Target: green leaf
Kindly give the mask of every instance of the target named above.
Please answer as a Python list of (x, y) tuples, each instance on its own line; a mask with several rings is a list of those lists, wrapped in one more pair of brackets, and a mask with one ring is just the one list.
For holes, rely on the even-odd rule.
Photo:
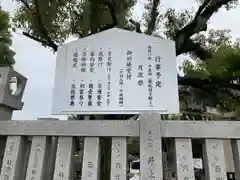
[(12, 37), (10, 30), (11, 26), (10, 27), (9, 17), (8, 13), (3, 10), (2, 9), (0, 5), (0, 66), (10, 66), (14, 65), (15, 61), (14, 58), (15, 52), (11, 49), (12, 41), (11, 39)]

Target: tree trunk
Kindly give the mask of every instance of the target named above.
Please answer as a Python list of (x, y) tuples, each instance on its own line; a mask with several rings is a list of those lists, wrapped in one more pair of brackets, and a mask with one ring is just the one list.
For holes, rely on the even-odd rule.
[(90, 8), (91, 6), (90, 11), (91, 11), (90, 14), (90, 24), (91, 34), (94, 34), (98, 32), (99, 22), (99, 7), (97, 3), (95, 2), (93, 1), (95, 0), (90, 0)]

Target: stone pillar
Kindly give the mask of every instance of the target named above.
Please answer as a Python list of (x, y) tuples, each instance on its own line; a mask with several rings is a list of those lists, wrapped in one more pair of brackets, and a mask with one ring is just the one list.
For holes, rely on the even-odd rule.
[[(24, 76), (19, 73), (8, 67), (0, 67), (0, 120), (11, 120), (13, 112), (13, 110), (21, 110), (23, 106), (22, 98), (26, 84), (27, 80)], [(0, 167), (1, 169), (2, 162), (6, 141), (6, 137), (0, 136)], [(13, 81), (15, 81), (17, 85), (17, 86), (16, 93), (15, 91), (13, 95), (11, 92), (10, 85)]]
[[(47, 144), (47, 152), (50, 152), (48, 153), (47, 154), (47, 160), (48, 162), (46, 164), (47, 166), (44, 177), (45, 180), (49, 180), (53, 179), (54, 172), (54, 168), (53, 168), (55, 165), (56, 156), (57, 148), (58, 138), (56, 137), (51, 137), (49, 141), (46, 141), (50, 144)], [(50, 121), (53, 120), (60, 120), (56, 118), (38, 118), (38, 120), (47, 120), (45, 121), (50, 120)]]

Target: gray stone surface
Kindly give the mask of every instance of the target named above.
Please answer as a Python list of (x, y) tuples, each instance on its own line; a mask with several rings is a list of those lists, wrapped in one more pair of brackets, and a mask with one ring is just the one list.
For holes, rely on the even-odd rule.
[(100, 142), (99, 138), (91, 137), (87, 137), (89, 138), (85, 138), (84, 143), (83, 163), (82, 166), (82, 180), (99, 180), (100, 166)]
[[(111, 120), (97, 120), (91, 121), (87, 120), (77, 121), (68, 121), (42, 120), (40, 121), (0, 121), (0, 135), (28, 135), (35, 136), (33, 135), (60, 136), (86, 136), (97, 137), (101, 136), (124, 137), (139, 137), (139, 121)], [(240, 139), (240, 121), (223, 121), (219, 122), (205, 121), (190, 121), (186, 122), (180, 121), (160, 121), (160, 118), (156, 117), (159, 119), (155, 123), (156, 127), (161, 127), (161, 136), (169, 138), (208, 138), (231, 139)]]
[[(0, 135), (14, 135), (7, 138), (6, 150), (4, 153), (3, 163), (0, 178), (0, 180), (6, 180), (6, 176), (10, 180), (23, 180), (26, 173), (26, 178), (30, 180), (32, 177), (31, 172), (35, 172), (35, 179), (58, 180), (70, 180), (72, 176), (73, 164), (74, 141), (72, 136), (86, 136), (84, 143), (82, 174), (82, 180), (99, 180), (100, 156), (99, 140), (98, 136), (114, 136), (112, 146), (112, 164), (111, 179), (122, 180), (126, 179), (126, 163), (127, 165), (126, 141), (125, 137), (130, 136), (140, 136), (140, 140), (141, 180), (162, 180), (162, 154), (161, 147), (162, 137), (177, 137), (175, 140), (176, 170), (179, 179), (191, 179), (193, 178), (191, 138), (213, 138), (211, 139), (206, 139), (203, 147), (204, 153), (205, 172), (207, 176), (207, 180), (217, 179), (226, 180), (226, 175), (225, 158), (223, 150), (223, 142), (219, 138), (233, 138), (232, 143), (237, 179), (239, 179), (239, 169), (240, 129), (240, 122), (201, 122), (161, 121), (159, 114), (142, 114), (139, 121), (91, 121), (87, 120), (81, 121), (58, 121), (52, 120), (30, 121), (0, 121)], [(25, 165), (27, 161), (27, 147), (28, 139), (18, 135), (34, 135), (32, 145), (27, 173), (25, 172)], [(43, 176), (44, 172), (42, 166), (52, 171), (55, 165), (54, 176), (49, 173)], [(60, 136), (58, 143), (52, 143), (51, 137), (47, 138), (45, 136)], [(32, 168), (35, 163), (39, 168)], [(37, 147), (41, 147), (38, 152)], [(55, 158), (56, 154), (56, 163), (54, 162)], [(121, 165), (122, 168), (116, 168)], [(44, 161), (45, 157), (48, 160)]]
[(214, 121), (164, 121), (162, 127), (162, 137), (175, 138), (216, 138), (223, 139), (236, 138), (240, 138), (240, 122), (238, 121), (218, 121), (217, 119)]
[(101, 121), (91, 121), (87, 120), (79, 121), (68, 121), (42, 120), (40, 121), (0, 121), (0, 135), (30, 135), (35, 136), (33, 135), (60, 136), (90, 136), (94, 137), (103, 136), (120, 136), (124, 137), (135, 136), (139, 135), (138, 121), (113, 121), (109, 120)]
[(58, 140), (57, 150), (55, 166), (54, 175), (54, 180), (72, 180), (73, 176), (73, 165), (72, 161), (73, 161), (74, 150), (75, 150), (74, 146), (74, 142), (75, 142), (72, 137), (59, 137)]
[(222, 140), (218, 139), (205, 139), (205, 142), (203, 146), (203, 150), (204, 166), (205, 175), (206, 180), (227, 180), (225, 163), (225, 159)]
[(140, 164), (141, 162), (140, 171), (140, 176), (141, 180), (155, 180), (153, 179), (161, 180), (163, 179), (162, 164), (162, 143), (160, 121), (160, 115), (158, 114), (141, 114), (139, 119), (140, 123)]
[[(0, 120), (11, 120), (13, 112), (13, 110), (21, 110), (23, 106), (23, 102), (21, 102), (24, 91), (26, 85), (27, 79), (19, 73), (8, 67), (0, 67)], [(16, 91), (16, 95), (12, 95), (10, 92), (9, 83), (12, 77), (16, 77), (17, 78), (19, 83), (17, 87), (18, 87)], [(3, 137), (0, 137), (0, 169), (2, 166), (2, 164), (6, 142), (6, 137), (1, 136)]]
[(126, 138), (122, 137), (113, 137), (112, 140), (112, 144), (111, 161), (111, 180), (126, 180), (127, 160), (127, 145)]
[(175, 152), (176, 162), (176, 173), (178, 178), (181, 179), (185, 180), (186, 179), (193, 180), (194, 178), (193, 158), (192, 151), (191, 139), (175, 139)]
[(24, 175), (25, 173), (23, 167), (23, 166), (25, 163), (24, 161), (26, 153), (25, 152), (27, 143), (27, 139), (20, 136), (10, 136), (7, 138), (6, 149), (4, 155), (2, 167), (0, 176), (0, 180), (20, 180), (24, 179)]
[[(15, 71), (11, 68), (7, 67), (0, 67), (0, 79), (1, 77), (0, 84), (0, 105), (9, 107), (12, 109), (17, 110), (21, 110), (23, 106), (23, 102), (21, 102), (22, 98), (25, 88), (27, 82), (27, 78)], [(18, 84), (17, 88), (16, 93), (17, 94), (13, 95), (10, 93), (9, 83), (12, 77), (16, 77), (17, 79)]]
[(27, 172), (26, 176), (26, 180), (44, 180), (46, 179), (46, 175), (45, 172), (48, 168), (52, 168), (48, 166), (47, 165), (47, 156), (48, 144), (49, 138), (45, 136), (34, 136), (32, 140), (30, 156), (29, 157)]

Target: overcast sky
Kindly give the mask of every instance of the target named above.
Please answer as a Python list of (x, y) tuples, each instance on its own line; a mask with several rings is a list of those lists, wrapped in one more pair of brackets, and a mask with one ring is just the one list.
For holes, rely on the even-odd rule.
[[(15, 60), (16, 58), (15, 70), (21, 73), (28, 78), (27, 86), (24, 94), (23, 101), (25, 104), (22, 111), (14, 112), (13, 119), (16, 120), (34, 120), (40, 117), (51, 117), (51, 109), (52, 101), (53, 85), (56, 57), (52, 52), (52, 51), (43, 47), (38, 43), (21, 35), (15, 34), (13, 36), (13, 47), (16, 53)], [(231, 29), (233, 38), (239, 37), (240, 29), (239, 17), (240, 17), (240, 8), (234, 9), (228, 12), (227, 13), (224, 9), (212, 17), (209, 27), (215, 29), (222, 29), (227, 28)], [(170, 7), (175, 9), (179, 11), (187, 8), (191, 8), (194, 0), (178, 0), (171, 1), (167, 0), (163, 0), (162, 5), (166, 8)], [(1, 3), (4, 9), (12, 13), (15, 7), (14, 1), (10, 0), (1, 0)], [(145, 0), (139, 0), (139, 2), (134, 13), (134, 19), (140, 19), (142, 13), (144, 9), (143, 4)], [(66, 116), (57, 117), (61, 119), (66, 119)]]

